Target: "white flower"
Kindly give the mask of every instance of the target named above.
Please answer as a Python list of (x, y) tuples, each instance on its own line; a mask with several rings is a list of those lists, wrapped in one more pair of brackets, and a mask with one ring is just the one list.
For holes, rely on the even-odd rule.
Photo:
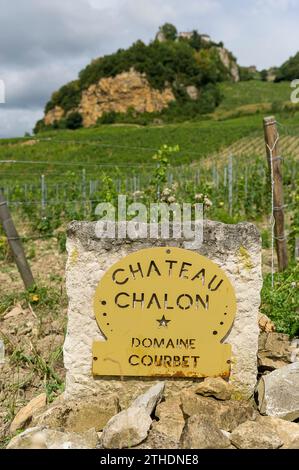
[(171, 189), (166, 187), (166, 188), (163, 189), (162, 194), (163, 196), (167, 196), (171, 194)]
[(213, 204), (211, 200), (206, 196), (204, 198), (204, 205), (207, 207), (211, 207)]
[(175, 202), (176, 200), (177, 199), (173, 196), (169, 196), (171, 197), (168, 197), (168, 203), (170, 203), (170, 204)]
[(203, 197), (203, 194), (201, 193), (197, 194), (195, 194), (195, 200), (197, 201), (201, 201)]

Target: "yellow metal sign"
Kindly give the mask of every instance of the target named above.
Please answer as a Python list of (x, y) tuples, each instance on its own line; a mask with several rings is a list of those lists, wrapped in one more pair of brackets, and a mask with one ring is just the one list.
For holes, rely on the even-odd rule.
[(93, 375), (110, 376), (140, 376), (183, 377), (230, 376), (231, 345), (221, 343), (233, 325), (236, 310), (236, 301), (233, 287), (224, 272), (211, 260), (192, 251), (171, 247), (146, 249), (130, 254), (111, 267), (102, 278), (96, 290), (94, 301), (94, 308), (97, 324), (107, 340), (93, 342)]

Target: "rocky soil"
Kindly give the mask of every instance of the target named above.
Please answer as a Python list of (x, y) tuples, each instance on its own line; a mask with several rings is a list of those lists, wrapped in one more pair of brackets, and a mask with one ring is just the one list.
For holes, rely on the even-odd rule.
[(64, 373), (62, 357), (62, 348), (66, 323), (66, 311), (67, 301), (64, 288), (64, 277), (65, 255), (58, 253), (56, 239), (31, 242), (26, 248), (27, 254), (31, 253), (30, 265), (41, 289), (25, 296), (15, 265), (6, 260), (0, 261), (0, 290), (1, 304), (0, 323), (0, 339), (4, 340), (6, 349), (5, 363), (0, 365), (0, 439), (2, 447), (17, 448), (21, 447), (42, 448), (111, 448), (116, 447), (149, 448), (299, 448), (299, 406), (298, 397), (299, 381), (298, 342), (290, 341), (287, 335), (276, 333), (273, 323), (263, 315), (259, 318), (260, 334), (258, 361), (259, 370), (256, 396), (249, 402), (231, 400), (231, 386), (221, 379), (207, 379), (199, 384), (195, 392), (186, 391), (164, 398), (162, 381), (126, 408), (121, 410), (118, 395), (83, 397), (75, 402), (63, 401)]
[[(31, 406), (27, 406), (27, 420), (24, 412), (19, 423), (12, 423), (11, 429), (31, 423), (26, 430), (12, 438), (7, 447), (9, 449), (27, 448), (72, 449), (90, 448), (107, 449), (119, 449), (123, 448), (142, 449), (299, 449), (299, 423), (289, 421), (290, 415), (285, 414), (284, 418), (262, 415), (253, 401), (237, 401), (231, 399), (232, 387), (221, 378), (209, 378), (199, 384), (196, 392), (188, 390), (164, 399), (164, 382), (159, 382), (133, 401), (127, 409), (119, 411), (117, 396), (83, 397), (75, 402), (65, 401), (60, 397), (50, 407), (41, 409), (42, 397)], [(283, 366), (283, 374), (292, 380), (291, 376), (293, 372), (294, 387), (298, 386), (299, 370), (299, 363)], [(282, 399), (279, 404), (286, 411), (290, 406)], [(297, 417), (299, 417), (299, 404), (297, 400)]]
[(5, 433), (17, 412), (33, 398), (43, 393), (48, 403), (55, 398), (64, 390), (64, 370), (62, 356), (62, 348), (66, 324), (66, 309), (67, 303), (64, 286), (64, 275), (65, 255), (58, 252), (56, 239), (33, 241), (26, 245), (27, 256), (31, 254), (30, 264), (35, 278), (39, 286), (36, 292), (24, 294), (22, 282), (14, 264), (8, 260), (0, 260), (0, 340), (4, 341), (5, 347), (5, 362), (0, 364), (0, 435), (0, 445), (5, 443)]

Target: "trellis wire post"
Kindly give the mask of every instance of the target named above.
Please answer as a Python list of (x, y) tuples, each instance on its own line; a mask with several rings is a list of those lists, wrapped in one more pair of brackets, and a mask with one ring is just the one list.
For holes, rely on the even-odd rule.
[(2, 189), (0, 187), (0, 220), (2, 224), (4, 232), (7, 238), (10, 247), (14, 257), (17, 267), (22, 278), (25, 288), (28, 289), (34, 285), (34, 279), (29, 265), (26, 258), (21, 240), (16, 229), (5, 199)]
[(227, 185), (227, 166), (224, 166), (224, 176), (223, 174), (224, 182), (224, 186), (226, 189)]
[(120, 194), (121, 192), (121, 181), (119, 177), (117, 180), (117, 193)]
[(275, 241), (279, 271), (284, 271), (288, 266), (288, 257), (284, 221), (284, 207), (283, 185), (281, 163), (282, 158), (279, 154), (279, 135), (277, 129), (277, 123), (274, 116), (264, 118), (264, 130), (267, 158), (271, 178), (272, 200), (271, 205), (272, 245), (272, 285), (273, 283), (273, 272), (274, 268), (273, 263), (273, 253), (274, 239)]
[(232, 216), (233, 214), (233, 159), (232, 155), (229, 156), (228, 173), (228, 186), (229, 192), (228, 196), (229, 208), (229, 215)]
[(42, 174), (41, 177), (41, 203), (42, 213), (42, 217), (45, 217), (46, 201), (46, 190), (45, 175)]
[(85, 217), (86, 213), (86, 169), (84, 169), (86, 168), (82, 169), (82, 201), (84, 217)]

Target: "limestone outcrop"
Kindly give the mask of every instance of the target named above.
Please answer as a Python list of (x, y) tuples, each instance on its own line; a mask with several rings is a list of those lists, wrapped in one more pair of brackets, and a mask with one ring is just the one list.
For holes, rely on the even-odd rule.
[(108, 112), (126, 113), (129, 109), (133, 109), (139, 113), (150, 112), (148, 113), (159, 112), (168, 106), (170, 102), (176, 100), (170, 87), (166, 87), (162, 92), (151, 87), (145, 75), (135, 71), (134, 69), (130, 69), (130, 71), (119, 74), (114, 77), (109, 77), (101, 79), (97, 84), (92, 84), (87, 90), (83, 91), (78, 111), (83, 115), (83, 125), (86, 127), (96, 124), (99, 117)]
[(109, 77), (103, 78), (96, 83), (91, 85), (82, 92), (80, 103), (78, 108), (70, 110), (66, 113), (60, 106), (56, 106), (46, 113), (44, 120), (46, 125), (52, 125), (55, 121), (59, 121), (72, 112), (77, 111), (82, 115), (84, 127), (88, 127), (96, 124), (98, 119), (105, 113), (113, 112), (120, 113), (125, 113), (131, 109), (138, 113), (142, 113), (146, 112), (151, 113), (161, 111), (168, 106), (170, 102), (176, 100), (170, 86), (165, 86), (164, 90), (160, 91), (151, 87), (145, 75), (136, 71), (132, 67), (129, 71), (123, 72), (113, 77)]

